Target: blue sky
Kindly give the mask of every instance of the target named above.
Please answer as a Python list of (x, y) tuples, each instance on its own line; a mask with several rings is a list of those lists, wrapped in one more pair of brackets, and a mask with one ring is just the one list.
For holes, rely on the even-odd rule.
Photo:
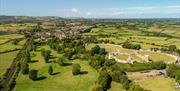
[(180, 18), (180, 0), (0, 0), (0, 14), (3, 15), (15, 15), (36, 16), (52, 16), (71, 17), (77, 17), (98, 18), (173, 18), (177, 17)]

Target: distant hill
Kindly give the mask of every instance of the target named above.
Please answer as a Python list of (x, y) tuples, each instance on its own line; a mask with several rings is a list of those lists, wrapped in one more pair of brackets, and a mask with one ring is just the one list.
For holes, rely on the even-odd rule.
[(26, 22), (42, 22), (55, 21), (53, 22), (65, 20), (64, 18), (53, 16), (46, 16), (38, 17), (24, 16), (0, 16), (0, 23), (10, 23), (15, 22), (19, 23), (23, 22), (21, 23)]

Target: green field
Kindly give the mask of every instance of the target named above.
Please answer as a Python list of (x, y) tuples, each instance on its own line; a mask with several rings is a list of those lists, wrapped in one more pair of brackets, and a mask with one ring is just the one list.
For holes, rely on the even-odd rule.
[[(12, 42), (8, 40), (10, 40), (18, 38), (23, 38), (24, 36), (25, 35), (15, 34), (10, 34), (8, 35), (1, 35), (0, 38), (0, 45), (1, 43), (0, 48), (0, 52), (8, 51), (9, 50), (19, 49), (23, 46), (22, 45), (27, 41), (24, 39), (17, 44), (17, 45), (12, 44)], [(10, 42), (7, 42), (8, 41)]]
[(159, 77), (146, 78), (136, 83), (141, 84), (139, 85), (146, 89), (148, 89), (152, 91), (180, 91), (180, 90), (178, 90), (174, 88), (175, 86), (175, 80), (170, 78), (166, 78), (166, 77), (161, 76)]
[(148, 55), (147, 54), (151, 57), (149, 58), (152, 59), (154, 61), (158, 61), (171, 62), (175, 62), (176, 61), (175, 58), (168, 56), (167, 55), (154, 52), (146, 51), (142, 51), (139, 53), (144, 54)]
[[(144, 37), (143, 32), (135, 30), (130, 30), (126, 28), (122, 28), (120, 29), (113, 27), (100, 27), (96, 28), (93, 28), (91, 32), (89, 33), (84, 33), (85, 37), (87, 35), (96, 35), (96, 38), (99, 40), (108, 40), (116, 43), (117, 44), (125, 42), (128, 39), (129, 42), (137, 44), (141, 44), (143, 50), (144, 49), (148, 49), (152, 47), (156, 47), (159, 48), (161, 46), (165, 46), (172, 45), (172, 44), (177, 46), (177, 48), (180, 48), (180, 40), (177, 38), (162, 37), (150, 36), (145, 36)], [(179, 37), (180, 35), (179, 33), (180, 29), (179, 29), (175, 27), (170, 27), (170, 26), (167, 28), (158, 28), (157, 26), (153, 26), (148, 29), (145, 31), (154, 32), (158, 32), (166, 34), (177, 37)], [(108, 37), (103, 37), (98, 35), (111, 35)]]
[(24, 35), (16, 34), (9, 34), (5, 35), (1, 35), (0, 37), (0, 40), (7, 39), (11, 39), (20, 38), (24, 37)]
[[(176, 61), (175, 57), (169, 56), (164, 53), (150, 51), (150, 49), (156, 49), (163, 50), (160, 48), (168, 48), (161, 52), (174, 53), (178, 53), (180, 46), (180, 30), (179, 21), (175, 19), (169, 20), (171, 19), (137, 19), (139, 20), (131, 19), (124, 19), (120, 20), (116, 19), (111, 19), (84, 20), (68, 19), (67, 21), (63, 18), (59, 20), (59, 18), (53, 17), (47, 16), (49, 17), (31, 17), (30, 22), (26, 21), (18, 22), (1, 23), (0, 26), (0, 75), (1, 79), (7, 68), (9, 68), (13, 60), (17, 55), (18, 51), (14, 49), (21, 49), (27, 40), (25, 36), (31, 38), (36, 41), (30, 42), (30, 43), (27, 49), (22, 49), (23, 59), (25, 53), (27, 58), (28, 58), (27, 52), (28, 54), (30, 46), (33, 50), (37, 46), (37, 50), (35, 51), (30, 49), (31, 58), (31, 62), (29, 62), (29, 70), (33, 69), (38, 70), (38, 76), (36, 81), (32, 81), (29, 77), (29, 75), (23, 75), (20, 70), (17, 79), (12, 78), (16, 81), (15, 87), (11, 90), (16, 91), (89, 91), (94, 85), (101, 86), (105, 89), (109, 86), (104, 87), (109, 81), (113, 79), (111, 83), (110, 89), (107, 89), (107, 91), (127, 91), (123, 88), (128, 87), (132, 88), (135, 84), (139, 86), (134, 88), (137, 89), (141, 88), (153, 91), (180, 91), (175, 89), (175, 79), (179, 82), (178, 76), (174, 76), (175, 78), (169, 78), (168, 75), (164, 76), (160, 75), (160, 71), (165, 71), (172, 66), (167, 64), (165, 69), (165, 64), (157, 61), (162, 61), (166, 63), (171, 63)], [(128, 63), (129, 64), (121, 63), (116, 63), (112, 60), (108, 60), (108, 53), (111, 53), (114, 56), (122, 60), (126, 60), (130, 57), (134, 60), (142, 63), (134, 63), (135, 65)], [(81, 70), (85, 74), (73, 75), (72, 72), (72, 64), (78, 64), (81, 66)], [(46, 63), (41, 53), (42, 48), (52, 51), (51, 52), (49, 63)], [(60, 66), (57, 62), (58, 57), (67, 57), (73, 55), (73, 56), (68, 58), (72, 60), (68, 60), (66, 61), (71, 64), (64, 66)], [(145, 61), (147, 54), (153, 62), (145, 63), (144, 59)], [(53, 75), (49, 75), (48, 70), (51, 65), (53, 69)], [(18, 44), (17, 44), (12, 40), (17, 38)], [(64, 39), (60, 39), (61, 35), (67, 37)], [(13, 18), (22, 21), (18, 16)], [(92, 48), (97, 45), (101, 48)], [(81, 29), (81, 27), (89, 27), (86, 29)], [(128, 44), (122, 47), (123, 43), (127, 43)], [(85, 44), (86, 50), (80, 50), (83, 49)], [(133, 82), (128, 85), (129, 80)], [(20, 17), (26, 20), (27, 17)], [(175, 75), (179, 72), (173, 74), (169, 73), (171, 75)], [(107, 55), (103, 48), (108, 52)], [(120, 51), (120, 53), (115, 53), (116, 51)], [(137, 45), (134, 44), (139, 44), (141, 48)], [(50, 45), (53, 49), (48, 46)], [(18, 39), (23, 39), (19, 41)], [(13, 84), (8, 84), (8, 86)], [(132, 89), (127, 89), (129, 91)], [(116, 83), (119, 81), (120, 83)], [(174, 45), (176, 46), (169, 46)], [(161, 70), (157, 69), (160, 68)]]
[(121, 84), (120, 83), (112, 82), (111, 84), (111, 88), (107, 90), (110, 91), (125, 91), (127, 90), (123, 89)]
[(0, 46), (0, 52), (2, 52), (15, 49), (19, 49), (23, 46), (17, 45), (13, 45), (12, 43), (8, 42), (8, 43), (1, 45)]
[[(44, 77), (46, 78), (38, 81), (31, 81), (28, 76), (29, 75), (22, 75), (21, 72), (17, 79), (17, 84), (15, 88), (15, 91), (24, 91), (25, 88), (26, 90), (27, 91), (87, 91), (87, 89), (89, 89), (97, 79), (98, 75), (98, 74), (96, 71), (96, 70), (89, 66), (88, 62), (87, 61), (79, 60), (73, 60), (69, 62), (73, 63), (77, 63), (80, 64), (82, 72), (83, 71), (87, 71), (88, 73), (86, 74), (74, 76), (72, 74), (72, 66), (66, 66), (64, 67), (60, 66), (56, 63), (45, 63), (45, 62), (41, 56), (41, 54), (39, 51), (34, 53), (35, 55), (36, 56), (32, 56), (32, 60), (36, 62), (33, 63), (29, 63), (30, 67), (30, 69), (36, 69), (40, 72), (38, 72), (38, 77)], [(51, 64), (54, 70), (54, 73), (58, 73), (55, 75), (51, 75), (51, 77), (48, 73), (48, 66)], [(55, 58), (59, 56), (55, 51), (52, 51), (52, 54)], [(47, 46), (42, 47), (48, 49), (49, 47)], [(52, 59), (50, 60), (54, 60), (56, 59)], [(43, 48), (41, 47), (42, 48), (37, 48), (39, 49)]]
[(0, 77), (4, 74), (7, 68), (9, 68), (13, 60), (16, 56), (18, 52), (19, 51), (13, 51), (15, 52), (11, 52), (0, 54)]
[(125, 54), (121, 54), (117, 56), (118, 58), (123, 60), (127, 60), (129, 56)]
[(34, 24), (32, 23), (27, 23), (21, 24), (15, 23), (11, 23), (9, 24), (1, 24), (0, 27), (0, 31), (13, 31), (14, 32), (21, 29), (29, 29), (36, 25), (34, 22)]

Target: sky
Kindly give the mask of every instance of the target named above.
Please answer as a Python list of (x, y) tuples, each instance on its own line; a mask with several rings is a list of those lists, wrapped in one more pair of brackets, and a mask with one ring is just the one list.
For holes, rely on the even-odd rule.
[(74, 17), (95, 18), (180, 18), (180, 0), (0, 0), (0, 15), (7, 15), (28, 16), (51, 16), (70, 17)]

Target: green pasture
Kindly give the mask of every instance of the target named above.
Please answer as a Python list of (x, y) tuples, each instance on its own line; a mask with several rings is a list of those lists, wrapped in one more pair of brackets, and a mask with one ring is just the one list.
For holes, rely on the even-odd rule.
[[(25, 88), (26, 90), (27, 91), (87, 91), (93, 84), (97, 79), (98, 75), (98, 74), (96, 71), (96, 70), (89, 66), (88, 62), (87, 61), (79, 60), (72, 60), (68, 62), (72, 63), (76, 63), (80, 64), (82, 72), (83, 71), (89, 72), (86, 74), (74, 76), (72, 74), (72, 67), (71, 65), (62, 67), (63, 66), (59, 66), (57, 63), (51, 62), (53, 63), (45, 63), (45, 62), (42, 57), (40, 52), (39, 49), (44, 48), (49, 49), (49, 47), (48, 46), (44, 46), (40, 48), (38, 48), (38, 51), (34, 52), (34, 56), (32, 52), (32, 61), (34, 61), (33, 63), (29, 63), (30, 67), (30, 69), (34, 69), (38, 70), (38, 77), (44, 77), (46, 78), (38, 81), (31, 81), (28, 77), (28, 75), (22, 75), (21, 72), (17, 79), (17, 83), (15, 89), (13, 90), (18, 91), (24, 91)], [(48, 72), (48, 68), (50, 64), (53, 68), (54, 69), (54, 73), (56, 73), (56, 75), (49, 75)], [(56, 56), (57, 57), (61, 56), (55, 52), (51, 50), (52, 52), (52, 57), (54, 57), (50, 60), (56, 60)]]
[(0, 77), (4, 74), (7, 68), (9, 68), (13, 60), (16, 56), (18, 52), (19, 51), (13, 51), (15, 52), (11, 52), (0, 54)]
[(159, 77), (146, 78), (139, 80), (141, 81), (137, 81), (138, 84), (142, 87), (146, 89), (148, 89), (152, 91), (180, 91), (180, 88), (179, 90), (175, 89), (175, 80), (167, 77), (161, 76)]

